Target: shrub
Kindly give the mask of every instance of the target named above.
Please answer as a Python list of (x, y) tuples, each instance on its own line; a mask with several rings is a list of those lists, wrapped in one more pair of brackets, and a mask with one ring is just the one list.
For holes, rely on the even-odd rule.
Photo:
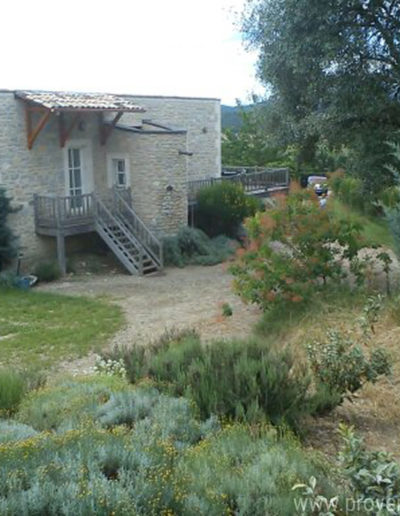
[(33, 428), (29, 426), (15, 421), (7, 420), (0, 420), (0, 443), (6, 443), (12, 441), (21, 441), (27, 439), (36, 435), (37, 433)]
[(348, 220), (339, 220), (330, 214), (329, 209), (321, 210), (315, 195), (309, 191), (292, 192), (287, 198), (281, 198), (275, 208), (263, 214), (258, 214), (246, 223), (249, 234), (249, 243), (246, 249), (238, 250), (238, 258), (230, 270), (235, 277), (234, 284), (235, 291), (245, 300), (259, 305), (262, 309), (266, 310), (276, 304), (284, 303), (298, 303), (310, 299), (316, 291), (330, 283), (336, 283), (346, 276), (342, 266), (343, 260), (350, 261), (350, 271), (356, 275), (357, 283), (363, 283), (363, 263), (358, 258), (358, 251), (366, 245), (361, 237), (361, 226)]
[(202, 189), (197, 193), (196, 220), (196, 226), (212, 237), (223, 234), (230, 237), (236, 238), (239, 226), (245, 218), (255, 214), (257, 210), (261, 210), (263, 204), (257, 198), (246, 196), (242, 186), (231, 181), (222, 181), (211, 186)]
[(0, 370), (0, 413), (10, 414), (15, 412), (23, 397), (26, 391), (26, 385), (23, 376), (20, 374), (12, 371)]
[(2, 271), (4, 265), (17, 255), (16, 246), (17, 239), (9, 227), (7, 221), (9, 214), (15, 211), (15, 210), (11, 208), (11, 199), (7, 197), (6, 193), (4, 188), (0, 188), (0, 271)]
[[(296, 362), (289, 349), (275, 349), (260, 341), (252, 340), (247, 342), (235, 341), (223, 341), (202, 345), (197, 337), (192, 336), (176, 341), (168, 341), (146, 352), (140, 347), (135, 347), (125, 355), (126, 368), (132, 381), (147, 377), (154, 381), (157, 386), (175, 396), (187, 396), (195, 401), (204, 419), (214, 414), (234, 419), (255, 422), (266, 418), (275, 424), (287, 423), (295, 427), (302, 413), (307, 411), (309, 378), (305, 367)], [(134, 358), (129, 360), (129, 352)]]
[(121, 359), (117, 361), (115, 360), (102, 358), (99, 356), (96, 360), (94, 368), (94, 373), (101, 374), (111, 376), (118, 376), (122, 378), (126, 378), (126, 372), (123, 360)]
[(111, 394), (126, 387), (126, 382), (117, 376), (95, 376), (77, 380), (63, 380), (55, 387), (44, 388), (29, 394), (22, 402), (17, 417), (18, 421), (30, 425), (38, 431), (51, 430), (65, 430), (64, 425), (68, 428), (76, 427), (85, 422), (93, 420), (99, 405), (107, 402), (110, 398)]
[(184, 227), (179, 230), (178, 234), (174, 237), (166, 237), (163, 242), (165, 264), (181, 267), (189, 264), (206, 265), (214, 265), (222, 262), (226, 260), (234, 253), (235, 247), (234, 243), (229, 239), (225, 237), (218, 237), (214, 239), (210, 239), (204, 232), (199, 229)]
[(366, 381), (375, 382), (380, 375), (388, 375), (390, 372), (389, 356), (381, 349), (376, 349), (371, 352), (368, 360), (360, 346), (352, 338), (334, 330), (328, 330), (325, 341), (315, 341), (307, 346), (308, 354), (313, 371), (318, 381), (332, 392), (336, 392), (343, 397), (346, 393), (351, 394), (359, 390)]
[[(277, 432), (266, 426), (227, 425), (221, 430), (214, 418), (205, 422), (198, 419), (195, 408), (189, 400), (162, 395), (151, 387), (133, 388), (115, 378), (95, 376), (90, 380), (75, 380), (49, 388), (42, 392), (50, 403), (54, 392), (53, 406), (61, 401), (64, 410), (59, 413), (58, 432), (35, 433), (34, 429), (12, 422), (0, 422), (0, 428), (9, 436), (8, 430), (14, 427), (18, 440), (5, 442), (0, 445), (0, 515), (61, 514), (68, 516), (91, 514), (106, 516), (113, 514), (208, 514), (216, 516), (233, 513), (260, 516), (267, 514), (294, 514), (294, 493), (290, 488), (296, 483), (302, 483), (312, 476), (318, 478), (318, 485), (328, 496), (342, 492), (329, 467), (312, 451), (303, 452), (293, 437), (284, 432)], [(94, 392), (99, 393), (91, 424), (70, 426), (71, 412), (89, 407), (95, 402)], [(111, 390), (109, 401), (105, 403), (101, 393), (106, 384)], [(83, 384), (91, 384), (92, 391), (82, 389)], [(77, 407), (75, 399), (80, 392), (81, 404)], [(121, 426), (121, 422), (129, 424), (132, 428)]]
[(252, 515), (256, 516), (269, 515), (289, 515), (298, 514), (294, 503), (299, 494), (292, 490), (293, 485), (314, 476), (318, 477), (318, 487), (329, 497), (343, 494), (343, 489), (333, 481), (332, 468), (324, 467), (322, 460), (314, 453), (308, 450), (306, 454), (301, 450), (297, 442), (288, 434), (279, 435), (268, 427), (260, 427), (255, 431), (251, 432), (244, 426), (236, 424), (223, 430), (214, 437), (203, 442), (189, 450), (178, 464), (176, 473), (177, 477), (186, 479), (186, 488), (189, 494), (184, 500), (184, 510), (181, 514), (209, 514), (215, 516), (225, 514)]
[(12, 288), (16, 286), (17, 281), (17, 277), (15, 273), (9, 272), (3, 272), (1, 273), (0, 274), (0, 288)]
[[(399, 514), (400, 494), (400, 467), (390, 454), (379, 451), (368, 451), (365, 446), (362, 438), (356, 435), (353, 427), (348, 427), (340, 424), (339, 431), (343, 441), (343, 446), (340, 455), (341, 462), (343, 470), (350, 480), (357, 496), (357, 499), (361, 501), (361, 508), (365, 503), (366, 512), (377, 514)], [(392, 508), (397, 506), (397, 510)]]
[(37, 264), (34, 270), (34, 275), (37, 276), (39, 281), (49, 282), (57, 280), (61, 277), (61, 272), (59, 267), (56, 262), (44, 262)]

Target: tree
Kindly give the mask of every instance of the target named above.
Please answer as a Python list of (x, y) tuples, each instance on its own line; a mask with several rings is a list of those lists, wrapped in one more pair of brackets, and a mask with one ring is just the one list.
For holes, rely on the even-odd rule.
[(303, 162), (312, 161), (318, 141), (323, 138), (333, 146), (351, 145), (361, 170), (370, 188), (376, 188), (377, 182), (374, 172), (381, 171), (380, 183), (389, 184), (392, 176), (383, 170), (390, 151), (383, 144), (400, 126), (400, 3), (396, 0), (271, 0), (249, 0), (248, 7), (243, 16), (243, 29), (249, 44), (259, 50), (258, 75), (272, 92), (272, 101), (282, 126), (286, 128), (287, 138), (301, 144)]
[(10, 260), (16, 256), (16, 238), (7, 224), (8, 215), (14, 211), (10, 205), (11, 199), (7, 197), (4, 189), (0, 187), (0, 271), (2, 270), (4, 265)]
[(268, 105), (262, 102), (256, 102), (251, 106), (246, 106), (246, 110), (238, 103), (240, 117), (242, 122), (238, 130), (231, 128), (225, 129), (222, 140), (222, 163), (226, 166), (264, 166), (272, 162), (281, 161), (284, 157), (284, 149), (276, 147), (269, 136), (271, 133), (268, 121), (269, 110)]

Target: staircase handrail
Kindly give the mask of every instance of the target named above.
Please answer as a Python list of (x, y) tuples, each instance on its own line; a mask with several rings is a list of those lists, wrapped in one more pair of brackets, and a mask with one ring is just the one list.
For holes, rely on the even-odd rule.
[[(123, 232), (124, 236), (139, 249), (142, 255), (145, 251), (142, 244), (138, 241), (134, 235), (129, 231), (127, 229), (121, 221), (113, 215), (111, 211), (107, 207), (94, 193), (93, 195), (94, 207), (95, 221), (98, 217), (100, 220), (104, 220), (100, 213), (100, 210), (106, 214), (108, 218), (108, 222), (117, 225), (119, 230)], [(138, 269), (141, 269), (141, 263), (136, 261), (132, 256), (132, 258), (137, 264)]]
[[(131, 230), (146, 252), (150, 255), (161, 269), (163, 266), (163, 246), (161, 242), (145, 224), (133, 209), (122, 196), (118, 190), (114, 189), (114, 197), (116, 201), (115, 206), (118, 213), (120, 213), (124, 223), (127, 223)], [(128, 221), (126, 214), (130, 215)], [(123, 210), (120, 207), (122, 204)]]

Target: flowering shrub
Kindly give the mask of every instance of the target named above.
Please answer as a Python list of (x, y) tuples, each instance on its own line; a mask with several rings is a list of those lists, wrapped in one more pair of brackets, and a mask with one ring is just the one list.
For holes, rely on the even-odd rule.
[(118, 376), (122, 378), (126, 378), (127, 374), (124, 363), (122, 359), (117, 360), (109, 359), (98, 356), (94, 368), (94, 372), (98, 374), (102, 374), (110, 376)]
[[(268, 514), (294, 514), (294, 494), (290, 487), (295, 483), (301, 483), (311, 476), (316, 476), (329, 497), (337, 489), (335, 480), (312, 452), (303, 452), (294, 439), (265, 425), (249, 427), (242, 425), (226, 425), (222, 430), (214, 417), (205, 422), (199, 419), (193, 404), (186, 399), (162, 395), (150, 386), (133, 387), (115, 377), (94, 376), (44, 389), (30, 398), (31, 411), (25, 407), (15, 416), (36, 427), (34, 404), (43, 406), (44, 397), (49, 409), (54, 411), (59, 404), (57, 431), (36, 433), (32, 428), (9, 421), (1, 430), (16, 429), (16, 439), (0, 441), (0, 515), (58, 514), (66, 516), (93, 514), (101, 516), (119, 515), (200, 514), (247, 514), (257, 516)], [(75, 411), (85, 412), (91, 407), (84, 425), (81, 419), (70, 420)], [(81, 399), (79, 407), (76, 400), (79, 393)]]
[(245, 224), (249, 234), (249, 240), (246, 248), (239, 250), (236, 263), (230, 269), (235, 277), (234, 288), (243, 299), (256, 304), (265, 310), (277, 303), (284, 302), (298, 303), (310, 298), (315, 290), (327, 284), (330, 280), (337, 282), (346, 276), (342, 266), (344, 259), (350, 262), (350, 271), (354, 273), (359, 284), (363, 281), (363, 266), (358, 257), (358, 252), (364, 245), (361, 235), (361, 227), (348, 220), (339, 220), (331, 215), (329, 209), (322, 210), (314, 193), (306, 190), (292, 192), (289, 196), (278, 199), (276, 207), (264, 213), (258, 213)]

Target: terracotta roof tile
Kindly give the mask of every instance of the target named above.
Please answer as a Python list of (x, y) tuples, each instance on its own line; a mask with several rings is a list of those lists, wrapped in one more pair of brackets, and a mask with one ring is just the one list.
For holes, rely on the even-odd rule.
[(62, 110), (82, 110), (105, 111), (144, 112), (145, 109), (137, 105), (128, 99), (116, 95), (101, 93), (87, 93), (65, 92), (27, 91), (15, 91), (16, 98), (17, 97), (53, 111)]

